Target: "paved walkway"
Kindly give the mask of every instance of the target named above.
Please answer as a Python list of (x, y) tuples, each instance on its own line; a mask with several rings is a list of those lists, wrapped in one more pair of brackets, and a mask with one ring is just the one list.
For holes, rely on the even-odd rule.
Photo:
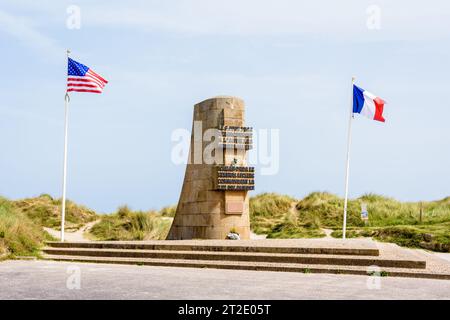
[(272, 272), (158, 267), (55, 262), (49, 261), (6, 261), (0, 263), (0, 282), (2, 286), (0, 293), (0, 300), (5, 299), (353, 299), (450, 299), (450, 280), (436, 280), (401, 278), (377, 278), (365, 276), (309, 274)]

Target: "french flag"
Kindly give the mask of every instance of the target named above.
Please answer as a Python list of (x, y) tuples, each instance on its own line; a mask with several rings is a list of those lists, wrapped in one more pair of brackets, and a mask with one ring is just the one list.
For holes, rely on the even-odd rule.
[(371, 93), (365, 90), (354, 85), (353, 88), (353, 113), (358, 113), (365, 116), (370, 119), (385, 122), (385, 120), (383, 117), (383, 112), (385, 101)]

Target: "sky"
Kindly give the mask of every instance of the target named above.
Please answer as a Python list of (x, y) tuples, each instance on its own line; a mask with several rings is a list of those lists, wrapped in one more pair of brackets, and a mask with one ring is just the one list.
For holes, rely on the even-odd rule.
[[(442, 0), (416, 1), (349, 0), (345, 1), (251, 0), (94, 1), (56, 1), (0, 0), (0, 51), (3, 75), (0, 79), (0, 195), (15, 199), (47, 193), (55, 197), (61, 197), (64, 123), (64, 97), (66, 82), (66, 49), (70, 48), (72, 58), (90, 67), (109, 81), (102, 95), (72, 93), (69, 114), (68, 174), (67, 197), (102, 213), (112, 212), (120, 205), (127, 204), (134, 209), (156, 209), (177, 203), (186, 165), (173, 163), (171, 156), (175, 143), (170, 138), (175, 129), (191, 129), (193, 105), (210, 97), (225, 95), (241, 97), (246, 102), (246, 124), (256, 130), (279, 130), (279, 171), (271, 175), (261, 175), (261, 165), (256, 163), (256, 189), (251, 193), (278, 192), (300, 198), (314, 191), (327, 191), (344, 196), (347, 134), (351, 92), (351, 77), (355, 75), (357, 85), (385, 99), (385, 124), (357, 116), (353, 119), (349, 192), (352, 199), (370, 191), (405, 201), (434, 200), (450, 196), (450, 2)], [(67, 27), (74, 17), (73, 4), (79, 9), (80, 28)]]

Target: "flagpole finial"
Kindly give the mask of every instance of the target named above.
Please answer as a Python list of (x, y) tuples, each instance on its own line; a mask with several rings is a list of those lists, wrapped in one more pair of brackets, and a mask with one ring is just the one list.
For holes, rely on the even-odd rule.
[(67, 55), (68, 56), (71, 52), (68, 48), (66, 51)]
[(356, 77), (354, 76), (352, 76), (352, 81), (353, 83), (356, 79)]

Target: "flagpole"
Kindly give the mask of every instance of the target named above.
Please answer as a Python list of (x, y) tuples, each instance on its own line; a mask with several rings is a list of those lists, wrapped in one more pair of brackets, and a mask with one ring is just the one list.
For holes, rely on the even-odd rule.
[(355, 77), (352, 77), (351, 96), (350, 110), (349, 117), (348, 133), (347, 150), (346, 172), (345, 179), (345, 192), (344, 209), (343, 224), (343, 228), (342, 235), (343, 239), (346, 239), (346, 229), (347, 219), (348, 197), (348, 184), (349, 180), (350, 158), (351, 136), (352, 123), (353, 115), (353, 88), (355, 81)]
[[(62, 196), (61, 219), (61, 242), (65, 241), (64, 240), (65, 217), (66, 201), (66, 189), (67, 167), (67, 155), (68, 133), (68, 118), (69, 106), (70, 98), (67, 90), (64, 98), (65, 102), (65, 117), (64, 140), (64, 150), (63, 171), (63, 175)], [(66, 53), (67, 55), (67, 62), (69, 57), (70, 52), (68, 49)], [(66, 73), (67, 75), (67, 70)]]

